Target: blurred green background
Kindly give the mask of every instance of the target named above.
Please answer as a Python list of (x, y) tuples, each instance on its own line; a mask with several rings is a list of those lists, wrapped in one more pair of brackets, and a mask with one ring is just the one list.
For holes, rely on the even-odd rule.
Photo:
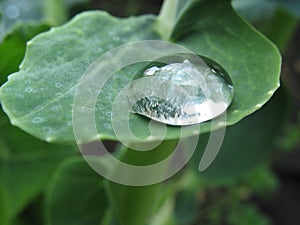
[[(171, 195), (175, 197), (162, 202), (151, 224), (157, 225), (156, 220), (166, 221), (164, 225), (171, 224), (190, 225), (298, 225), (300, 221), (300, 88), (300, 32), (299, 19), (300, 3), (296, 0), (281, 1), (277, 0), (234, 0), (233, 4), (240, 14), (277, 45), (283, 55), (282, 76), (282, 86), (269, 103), (259, 111), (232, 127), (228, 128), (222, 149), (216, 160), (206, 172), (198, 173), (196, 168), (201, 152), (189, 163), (189, 168), (178, 177), (179, 182), (173, 190), (166, 190), (163, 196)], [(110, 209), (102, 187), (97, 184), (98, 176), (82, 161), (74, 146), (64, 146), (45, 143), (30, 136), (17, 128), (11, 126), (5, 114), (0, 110), (0, 225), (19, 225), (64, 224), (100, 224), (104, 224)], [(5, 82), (9, 74), (17, 71), (25, 52), (26, 42), (39, 33), (46, 31), (51, 27), (62, 24), (78, 13), (87, 10), (99, 9), (107, 11), (113, 15), (123, 17), (148, 13), (158, 14), (162, 0), (21, 0), (0, 0), (0, 85)], [(112, 148), (115, 143), (106, 143)]]

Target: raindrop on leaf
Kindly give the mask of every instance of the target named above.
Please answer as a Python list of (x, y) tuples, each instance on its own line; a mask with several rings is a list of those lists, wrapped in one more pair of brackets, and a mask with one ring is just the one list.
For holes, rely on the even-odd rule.
[(136, 75), (129, 87), (128, 99), (132, 112), (139, 114), (160, 122), (171, 125), (188, 125), (195, 124), (210, 120), (225, 112), (232, 100), (233, 96), (233, 88), (231, 80), (225, 69), (213, 60), (190, 54), (180, 54), (161, 59), (151, 63)]

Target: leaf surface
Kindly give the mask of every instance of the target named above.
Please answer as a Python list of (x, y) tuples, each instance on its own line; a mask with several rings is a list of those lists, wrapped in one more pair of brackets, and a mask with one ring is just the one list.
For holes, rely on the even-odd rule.
[[(74, 141), (72, 130), (72, 106), (75, 89), (80, 79), (88, 67), (95, 59), (108, 50), (125, 43), (133, 41), (155, 39), (162, 39), (161, 35), (164, 31), (160, 30), (159, 21), (153, 16), (146, 16), (123, 19), (116, 19), (102, 12), (88, 12), (80, 15), (64, 26), (52, 30), (33, 39), (27, 50), (26, 56), (19, 72), (10, 76), (9, 81), (0, 88), (0, 99), (6, 112), (10, 117), (12, 123), (39, 138), (54, 142), (70, 142)], [(260, 108), (272, 95), (279, 85), (279, 78), (281, 59), (276, 47), (240, 18), (232, 9), (229, 1), (217, 1), (190, 1), (181, 14), (173, 31), (172, 40), (189, 48), (199, 54), (204, 55), (216, 61), (224, 67), (232, 78), (235, 90), (234, 100), (228, 111), (227, 124), (231, 125)], [(98, 100), (96, 107), (96, 123), (98, 134), (104, 139), (117, 140), (111, 125), (111, 118), (110, 114), (113, 101), (121, 89), (127, 84), (142, 65), (135, 65), (118, 72), (116, 77), (108, 81)], [(149, 136), (149, 120), (139, 115), (131, 115), (130, 125), (140, 137), (145, 137)], [(166, 139), (178, 138), (180, 134), (180, 128), (169, 126)], [(209, 132), (211, 128), (210, 122), (201, 124), (201, 132)], [(193, 135), (193, 132), (185, 132), (186, 136)], [(160, 135), (154, 138), (161, 139)]]

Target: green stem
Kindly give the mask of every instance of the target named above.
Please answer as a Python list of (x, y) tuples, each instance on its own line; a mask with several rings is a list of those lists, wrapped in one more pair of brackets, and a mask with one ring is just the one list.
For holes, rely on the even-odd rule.
[(44, 3), (44, 16), (45, 18), (51, 25), (56, 26), (60, 25), (67, 21), (68, 18), (67, 13), (67, 8), (65, 4), (64, 0), (45, 0)]
[[(122, 225), (145, 225), (148, 220), (152, 214), (158, 202), (159, 191), (161, 186), (160, 184), (156, 184), (145, 186), (128, 186), (112, 182), (107, 182), (106, 189), (111, 203), (114, 210)], [(121, 151), (124, 153), (121, 158), (122, 161), (129, 164), (141, 166), (151, 165), (156, 163), (162, 160), (170, 154), (174, 150), (177, 143), (177, 139), (176, 141), (165, 141), (156, 148), (150, 151), (145, 152), (137, 151), (130, 149), (125, 149)], [(163, 171), (159, 171), (159, 172), (163, 173)]]
[(150, 225), (175, 225), (176, 223), (173, 214), (175, 200), (172, 196), (172, 198), (168, 198), (166, 202), (164, 202), (164, 203), (154, 217), (151, 222)]
[(176, 23), (177, 8), (180, 0), (165, 0), (160, 11), (159, 18), (158, 16), (162, 29), (160, 30), (164, 31), (163, 37), (168, 40), (174, 27)]

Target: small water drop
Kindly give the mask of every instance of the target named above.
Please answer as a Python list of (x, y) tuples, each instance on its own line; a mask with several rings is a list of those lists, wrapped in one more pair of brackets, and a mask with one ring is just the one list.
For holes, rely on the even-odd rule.
[(111, 125), (107, 123), (105, 123), (104, 126), (106, 129), (111, 129)]
[(62, 109), (62, 106), (60, 105), (56, 105), (58, 106), (53, 106), (52, 109), (54, 111), (58, 111)]
[(37, 117), (33, 118), (32, 122), (35, 123), (41, 123), (43, 120), (44, 119), (40, 117)]
[(157, 121), (171, 125), (188, 125), (200, 123), (212, 119), (225, 112), (232, 100), (233, 96), (233, 88), (231, 80), (228, 74), (220, 65), (213, 61), (204, 57), (200, 58), (191, 54), (180, 54), (163, 58), (151, 63), (136, 75), (129, 87), (128, 98), (131, 109), (133, 113), (137, 113)]
[(58, 88), (59, 88), (63, 86), (61, 82), (60, 84), (59, 82), (54, 85)]
[(254, 107), (257, 109), (260, 109), (263, 105), (262, 104), (258, 104)]
[(17, 122), (13, 117), (10, 121), (12, 125), (17, 126)]
[(50, 127), (43, 127), (43, 131), (45, 131), (47, 133), (51, 133), (52, 132), (52, 128)]
[(25, 89), (25, 92), (30, 93), (34, 90), (33, 89), (29, 87)]
[(35, 110), (38, 111), (42, 110), (44, 107), (41, 105), (37, 105), (39, 106), (36, 106)]
[(273, 95), (275, 91), (270, 91), (269, 90), (268, 95), (272, 96)]
[(46, 141), (49, 142), (51, 142), (55, 139), (52, 137), (46, 137)]
[(16, 97), (20, 99), (23, 99), (24, 97), (24, 95), (19, 93), (20, 94), (16, 94)]

